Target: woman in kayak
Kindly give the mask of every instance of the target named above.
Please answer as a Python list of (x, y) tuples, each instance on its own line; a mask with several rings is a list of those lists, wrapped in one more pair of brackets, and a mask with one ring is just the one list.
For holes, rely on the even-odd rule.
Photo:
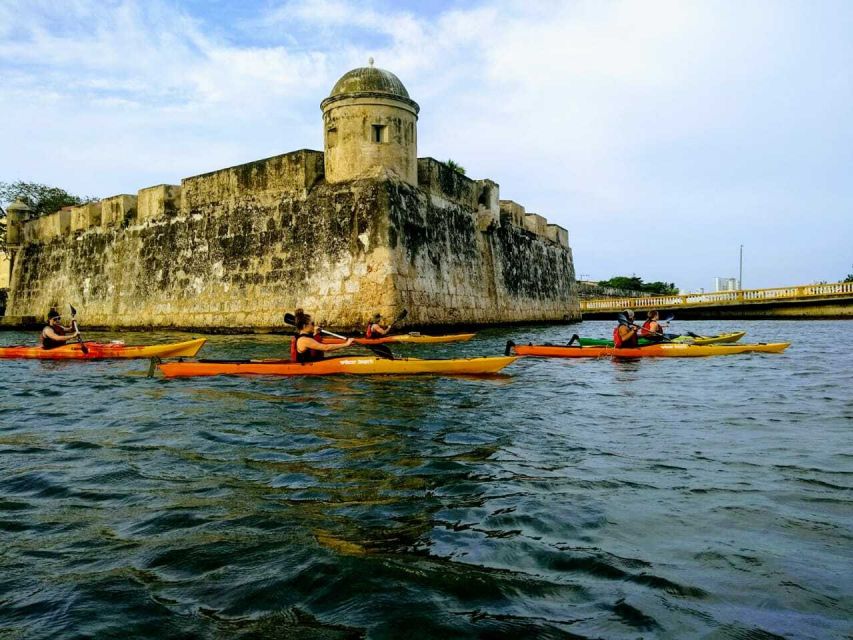
[(639, 332), (640, 337), (650, 342), (658, 342), (664, 340), (663, 329), (659, 322), (659, 312), (656, 310), (649, 310), (647, 313), (647, 318)]
[(613, 339), (615, 348), (634, 348), (638, 347), (638, 340), (637, 333), (641, 328), (633, 324), (634, 318), (634, 312), (627, 308), (619, 317), (619, 323), (613, 332)]
[(393, 323), (389, 324), (387, 327), (380, 324), (382, 317), (380, 313), (375, 313), (374, 315), (368, 323), (365, 332), (365, 338), (378, 338), (387, 335), (389, 332)]
[(67, 342), (77, 337), (80, 333), (72, 327), (65, 327), (61, 325), (61, 317), (54, 307), (48, 312), (48, 325), (42, 331), (40, 337), (40, 344), (43, 349), (52, 349), (62, 346)]
[(353, 339), (349, 338), (345, 342), (338, 344), (323, 343), (321, 330), (315, 324), (311, 316), (307, 314), (300, 308), (295, 311), (295, 324), (297, 332), (292, 339), (290, 357), (291, 361), (303, 363), (322, 360), (326, 351), (332, 351), (348, 347), (353, 343)]

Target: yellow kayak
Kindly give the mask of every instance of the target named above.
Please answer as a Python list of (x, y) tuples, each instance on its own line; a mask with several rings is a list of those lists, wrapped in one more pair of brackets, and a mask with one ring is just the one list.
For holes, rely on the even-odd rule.
[(166, 378), (223, 375), (259, 375), (282, 376), (329, 375), (341, 374), (356, 375), (413, 375), (420, 374), (443, 375), (483, 375), (496, 373), (516, 360), (518, 356), (481, 357), (458, 359), (419, 359), (413, 358), (391, 359), (347, 356), (306, 363), (300, 363), (287, 360), (244, 360), (240, 361), (210, 360), (159, 363), (158, 366)]
[[(435, 336), (416, 333), (411, 333), (407, 334), (394, 334), (377, 338), (363, 338), (365, 337), (354, 338), (354, 343), (364, 345), (392, 343), (443, 343), (468, 341), (477, 334), (473, 333), (453, 334)], [(332, 344), (341, 343), (344, 341), (335, 337), (324, 337), (323, 342)]]
[(633, 348), (617, 348), (606, 346), (570, 346), (548, 345), (517, 345), (510, 341), (507, 345), (507, 354), (512, 350), (518, 355), (573, 358), (594, 357), (640, 358), (645, 357), (702, 357), (759, 352), (766, 353), (782, 353), (791, 343), (766, 343), (731, 345), (702, 345), (661, 343)]
[(112, 359), (191, 357), (195, 356), (206, 341), (205, 337), (182, 342), (157, 345), (149, 345), (129, 346), (122, 343), (112, 343), (84, 342), (86, 349), (85, 354), (81, 343), (70, 343), (51, 349), (45, 349), (39, 346), (20, 346), (0, 347), (0, 358), (10, 359), (14, 358), (35, 359), (56, 359), (89, 360)]
[(681, 335), (671, 341), (674, 343), (684, 343), (696, 345), (705, 345), (721, 343), (733, 343), (738, 341), (747, 334), (745, 331), (721, 334), (712, 336), (699, 336)]

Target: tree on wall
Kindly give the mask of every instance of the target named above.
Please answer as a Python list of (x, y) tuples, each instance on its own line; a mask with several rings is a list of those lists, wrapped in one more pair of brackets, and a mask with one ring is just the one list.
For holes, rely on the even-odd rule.
[(853, 282), (853, 273), (849, 273), (851, 274), (848, 274), (844, 281), (845, 282)]
[(451, 159), (448, 159), (445, 164), (451, 169), (463, 175), (467, 174), (466, 173), (466, 169), (462, 166)]
[(0, 202), (7, 206), (19, 198), (25, 202), (33, 211), (32, 216), (37, 217), (53, 213), (64, 207), (83, 204), (97, 200), (92, 197), (84, 197), (73, 195), (60, 188), (36, 183), (19, 181), (11, 183), (0, 182)]
[(0, 182), (0, 223), (0, 252), (6, 252), (6, 213), (5, 208), (19, 198), (27, 204), (32, 210), (32, 217), (38, 217), (56, 212), (62, 208), (68, 206), (84, 204), (98, 199), (93, 197), (82, 197), (73, 195), (60, 188), (29, 182), (17, 181), (12, 183)]

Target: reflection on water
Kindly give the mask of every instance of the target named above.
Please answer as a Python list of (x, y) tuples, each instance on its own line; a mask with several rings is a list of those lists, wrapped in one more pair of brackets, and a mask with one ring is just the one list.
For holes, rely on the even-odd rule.
[[(210, 638), (481, 637), (629, 638), (644, 637), (842, 637), (850, 632), (851, 454), (851, 371), (846, 356), (832, 346), (846, 323), (742, 322), (752, 340), (795, 339), (789, 353), (689, 360), (584, 361), (521, 359), (498, 378), (375, 377), (147, 379), (147, 362), (76, 363), (12, 361), (2, 363), (4, 388), (0, 404), (0, 637), (206, 637)], [(485, 331), (468, 344), (395, 346), (395, 351), (412, 357), (500, 354), (506, 339), (565, 342), (579, 326)], [(211, 336), (204, 357), (269, 357), (286, 351), (286, 336)], [(175, 339), (176, 334), (125, 334), (127, 344)], [(696, 333), (734, 329), (735, 323), (683, 323)], [(607, 336), (613, 327), (593, 322), (582, 324), (585, 333)], [(22, 334), (0, 334), (0, 342), (22, 342)]]

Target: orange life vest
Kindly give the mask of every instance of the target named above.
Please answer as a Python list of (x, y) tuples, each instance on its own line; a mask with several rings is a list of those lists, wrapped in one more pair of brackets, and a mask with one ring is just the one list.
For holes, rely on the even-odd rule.
[(620, 326), (617, 326), (613, 332), (613, 336), (614, 346), (617, 348), (634, 348), (638, 347), (638, 342), (636, 333), (632, 334), (630, 338), (623, 340), (620, 334), (619, 330)]

